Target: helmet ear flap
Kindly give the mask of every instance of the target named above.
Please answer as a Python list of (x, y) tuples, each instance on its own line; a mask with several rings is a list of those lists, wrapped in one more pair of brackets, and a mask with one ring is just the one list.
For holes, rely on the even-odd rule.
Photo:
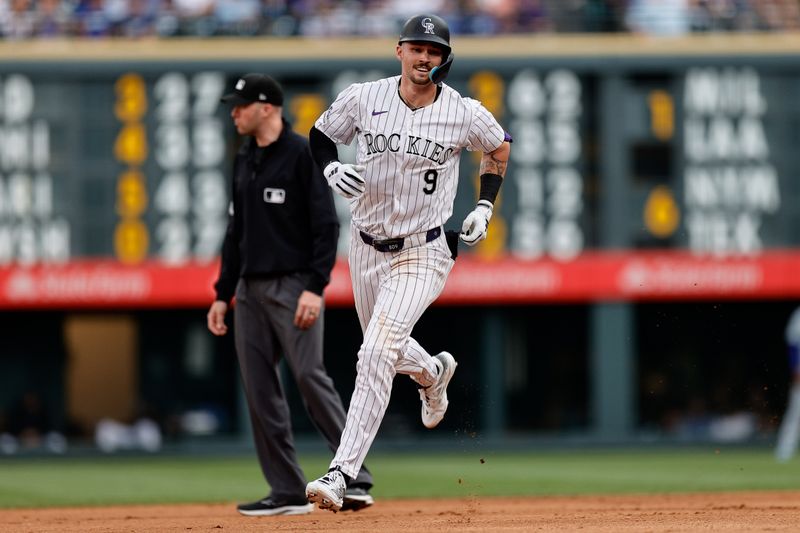
[(446, 78), (449, 73), (452, 63), (454, 59), (454, 53), (450, 52), (448, 56), (442, 64), (433, 68), (429, 73), (429, 78), (433, 83), (438, 85), (442, 83)]

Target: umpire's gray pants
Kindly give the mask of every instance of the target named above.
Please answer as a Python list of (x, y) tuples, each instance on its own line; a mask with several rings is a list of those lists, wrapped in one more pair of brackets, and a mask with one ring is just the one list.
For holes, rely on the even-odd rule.
[[(306, 479), (297, 462), (288, 404), (279, 378), (279, 363), (281, 356), (285, 355), (311, 419), (334, 454), (338, 447), (346, 416), (342, 401), (325, 369), (323, 361), (323, 313), (309, 330), (301, 330), (293, 324), (298, 299), (306, 284), (305, 274), (292, 274), (272, 279), (241, 279), (237, 286), (234, 319), (235, 344), (250, 415), (258, 458), (264, 475), (272, 490), (271, 495), (276, 498), (290, 498), (305, 497)], [(372, 485), (372, 477), (364, 466), (353, 483)]]

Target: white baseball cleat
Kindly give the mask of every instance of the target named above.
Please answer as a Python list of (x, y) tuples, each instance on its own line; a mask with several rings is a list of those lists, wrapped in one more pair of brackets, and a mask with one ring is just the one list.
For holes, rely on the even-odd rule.
[(439, 370), (439, 376), (437, 382), (428, 387), (420, 389), (420, 397), (422, 402), (421, 415), (422, 421), (426, 428), (432, 429), (437, 426), (443, 418), (449, 405), (446, 389), (453, 376), (457, 363), (451, 354), (447, 352), (442, 352), (434, 357), (436, 363)]
[(346, 482), (342, 473), (337, 470), (331, 470), (322, 477), (314, 481), (308, 483), (306, 489), (306, 496), (309, 502), (318, 504), (320, 509), (330, 510), (336, 512), (340, 510), (343, 504), (346, 487)]

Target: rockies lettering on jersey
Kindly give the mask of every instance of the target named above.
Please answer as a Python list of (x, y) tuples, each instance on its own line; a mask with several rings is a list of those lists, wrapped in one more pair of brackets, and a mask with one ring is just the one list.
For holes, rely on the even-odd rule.
[(504, 130), (479, 101), (463, 97), (445, 83), (435, 103), (412, 111), (400, 98), (398, 92), (400, 75), (371, 82), (354, 84), (344, 90), (316, 122), (315, 127), (338, 144), (349, 144), (357, 138), (357, 163), (367, 167), (363, 174), (368, 192), (351, 204), (352, 225), (376, 237), (395, 238), (422, 232), (443, 225), (451, 216), (458, 183), (460, 153), (464, 149), (488, 153), (499, 147), (505, 139)]
[[(405, 153), (425, 157), (440, 164), (444, 164), (453, 153), (455, 149), (451, 147), (445, 150), (445, 147), (429, 139), (409, 135), (405, 144), (406, 146)], [(400, 134), (395, 133), (388, 136), (381, 134), (374, 136), (367, 132), (364, 136), (367, 147), (367, 154), (384, 153), (387, 149), (391, 152), (398, 152), (400, 149)], [(421, 140), (425, 140), (425, 146), (421, 152), (418, 144)]]

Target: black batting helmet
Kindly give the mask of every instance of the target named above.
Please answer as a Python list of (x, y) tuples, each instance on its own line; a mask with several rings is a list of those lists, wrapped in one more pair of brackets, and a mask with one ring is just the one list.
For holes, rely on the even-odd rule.
[(398, 44), (411, 41), (428, 42), (442, 46), (444, 54), (444, 59), (442, 64), (431, 71), (430, 77), (433, 82), (439, 84), (446, 78), (454, 57), (450, 44), (450, 31), (446, 22), (440, 16), (429, 14), (422, 14), (410, 18), (403, 26)]
[(445, 48), (445, 56), (451, 51), (450, 42), (450, 32), (447, 24), (440, 16), (422, 14), (424, 15), (417, 15), (409, 19), (404, 25), (401, 32), (399, 43), (410, 41), (421, 41), (435, 43)]

